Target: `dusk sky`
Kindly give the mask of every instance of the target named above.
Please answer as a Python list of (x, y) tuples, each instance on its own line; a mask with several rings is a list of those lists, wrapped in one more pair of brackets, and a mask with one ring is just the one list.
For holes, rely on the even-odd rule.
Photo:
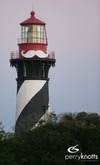
[(12, 126), (14, 126), (15, 122), (16, 100), (16, 92), (17, 84), (15, 79), (16, 77), (16, 73), (15, 68), (11, 68), (9, 62), (10, 56), (10, 52), (18, 50), (18, 38), (20, 38), (20, 27), (19, 23), (25, 20), (30, 17), (30, 13), (32, 9), (32, 4), (38, 18), (46, 22), (46, 27), (48, 39), (48, 51), (55, 51), (56, 55), (56, 64), (55, 68), (51, 68), (49, 74), (50, 79), (49, 86), (49, 91), (51, 110), (58, 114), (58, 113), (69, 112), (78, 112), (82, 111), (98, 113), (100, 114), (100, 0), (60, 0), (62, 1), (54, 0), (16, 0), (18, 1), (10, 0), (1, 0), (0, 9), (0, 58), (0, 119), (5, 127), (6, 131), (11, 131)]

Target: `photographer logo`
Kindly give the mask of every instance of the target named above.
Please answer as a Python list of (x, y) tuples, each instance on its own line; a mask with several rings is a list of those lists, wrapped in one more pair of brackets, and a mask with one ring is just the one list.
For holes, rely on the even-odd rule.
[(83, 162), (81, 161), (92, 162), (98, 162), (99, 157), (98, 156), (98, 155), (94, 153), (87, 155), (88, 154), (84, 154), (81, 152), (82, 153), (79, 152), (78, 143), (77, 145), (69, 147), (67, 150), (67, 152), (70, 154), (65, 155), (65, 161), (68, 160), (75, 160), (79, 161)]
[(79, 145), (74, 145), (76, 146), (72, 146), (67, 149), (68, 152), (71, 153), (76, 153), (80, 150), (77, 148), (75, 148)]

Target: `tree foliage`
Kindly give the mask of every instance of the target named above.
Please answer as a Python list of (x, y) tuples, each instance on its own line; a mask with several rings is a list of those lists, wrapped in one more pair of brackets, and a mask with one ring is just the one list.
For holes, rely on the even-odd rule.
[[(81, 112), (77, 114), (70, 113), (66, 113), (58, 115), (57, 115), (53, 113), (51, 114), (50, 119), (45, 125), (41, 125), (33, 130), (19, 136), (15, 135), (11, 133), (5, 133), (5, 132), (1, 122), (0, 127), (0, 165), (35, 165), (66, 165), (66, 164), (70, 165), (74, 164), (76, 165), (81, 164), (85, 165), (89, 162), (81, 162), (77, 160), (73, 159), (69, 160), (65, 160), (65, 154), (69, 155), (67, 149), (72, 146), (78, 145), (79, 150), (78, 154), (82, 153), (87, 155), (96, 154), (100, 157), (100, 117), (98, 114), (94, 113), (89, 114), (85, 112)], [(95, 164), (99, 164), (99, 160), (98, 162), (95, 162)]]

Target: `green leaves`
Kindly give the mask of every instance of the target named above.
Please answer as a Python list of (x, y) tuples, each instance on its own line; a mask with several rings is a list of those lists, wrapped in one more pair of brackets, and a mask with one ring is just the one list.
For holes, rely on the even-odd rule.
[(100, 141), (100, 116), (97, 114), (93, 113), (89, 114), (85, 112), (81, 112), (77, 114), (67, 113), (66, 113), (58, 115), (54, 114), (55, 113), (51, 114), (49, 122), (43, 125), (41, 125), (33, 130), (19, 136), (19, 137), (11, 133), (6, 133), (3, 129), (2, 123), (1, 122), (0, 129), (0, 165), (35, 165), (33, 164), (40, 165), (67, 165), (65, 164), (71, 165), (86, 164), (86, 162), (82, 162), (75, 160), (66, 160), (65, 162), (64, 155), (69, 154), (67, 150), (70, 147), (78, 144), (79, 152), (78, 154), (82, 153), (85, 154), (91, 154), (96, 153), (99, 157), (100, 153), (100, 149), (99, 145)]

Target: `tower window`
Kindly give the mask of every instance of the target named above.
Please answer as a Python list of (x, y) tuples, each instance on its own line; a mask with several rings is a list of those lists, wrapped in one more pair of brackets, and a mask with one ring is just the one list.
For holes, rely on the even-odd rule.
[(45, 45), (46, 41), (46, 37), (45, 26), (43, 25), (29, 25), (27, 26), (22, 26), (21, 33), (21, 42), (24, 43), (44, 43)]

